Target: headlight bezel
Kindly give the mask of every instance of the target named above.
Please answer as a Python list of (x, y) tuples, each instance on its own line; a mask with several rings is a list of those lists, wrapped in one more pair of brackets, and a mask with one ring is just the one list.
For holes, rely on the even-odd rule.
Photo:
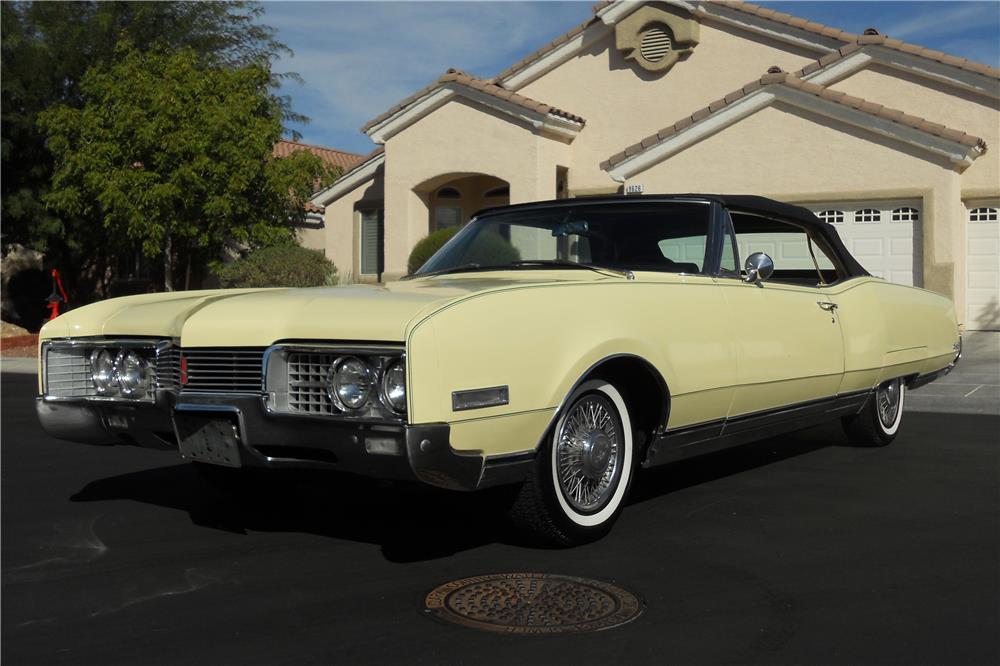
[[(174, 350), (179, 349), (178, 340), (171, 338), (112, 338), (101, 336), (72, 338), (51, 338), (43, 340), (40, 345), (40, 386), (42, 399), (51, 402), (79, 401), (128, 403), (132, 404), (157, 402), (160, 391), (176, 390), (174, 386), (163, 383), (157, 369), (162, 361)], [(100, 392), (93, 380), (93, 365), (91, 359), (105, 350), (114, 364), (122, 350), (134, 352), (144, 363), (144, 375), (141, 382), (141, 389), (122, 393), (119, 379), (114, 370), (106, 388)]]
[[(264, 352), (264, 406), (267, 413), (302, 418), (316, 418), (390, 425), (404, 424), (407, 420), (407, 409), (397, 410), (383, 395), (384, 372), (398, 362), (402, 362), (407, 395), (408, 387), (405, 346), (387, 343), (359, 344), (331, 342), (301, 343), (288, 342), (274, 344)], [(331, 367), (344, 357), (355, 357), (366, 363), (372, 373), (371, 389), (363, 406), (353, 409), (338, 403), (332, 391), (328, 391), (328, 380)]]

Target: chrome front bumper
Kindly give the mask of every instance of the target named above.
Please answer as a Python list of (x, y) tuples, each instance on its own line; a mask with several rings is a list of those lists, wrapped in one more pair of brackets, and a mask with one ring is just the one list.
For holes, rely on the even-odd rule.
[(450, 446), (450, 426), (444, 423), (416, 425), (384, 422), (339, 421), (324, 417), (288, 416), (266, 412), (259, 395), (182, 394), (176, 400), (158, 399), (155, 403), (133, 404), (79, 400), (48, 400), (40, 397), (36, 399), (36, 410), (43, 429), (56, 438), (94, 444), (130, 444), (163, 449), (178, 450), (177, 423), (189, 416), (226, 415), (238, 424), (241, 466), (259, 468), (303, 468), (337, 470), (378, 478), (419, 480), (430, 485), (457, 490), (472, 490), (523, 480), (535, 456), (529, 455), (488, 458), (480, 455), (459, 453)]

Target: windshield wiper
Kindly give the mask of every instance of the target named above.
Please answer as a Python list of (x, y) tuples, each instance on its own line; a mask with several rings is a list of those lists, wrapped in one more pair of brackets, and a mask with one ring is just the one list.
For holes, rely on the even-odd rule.
[(634, 275), (631, 271), (615, 269), (587, 263), (564, 260), (525, 260), (523, 261), (512, 262), (509, 266), (516, 268), (529, 267), (539, 267), (544, 268), (549, 267), (590, 270), (601, 273), (609, 273), (621, 276), (627, 279), (634, 279)]

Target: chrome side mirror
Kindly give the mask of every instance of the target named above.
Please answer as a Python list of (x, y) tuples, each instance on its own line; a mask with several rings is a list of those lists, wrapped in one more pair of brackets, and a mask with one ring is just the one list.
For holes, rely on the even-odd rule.
[(774, 264), (772, 258), (765, 253), (757, 252), (747, 257), (744, 267), (746, 273), (745, 282), (759, 284), (764, 280), (769, 279), (773, 273), (774, 269)]

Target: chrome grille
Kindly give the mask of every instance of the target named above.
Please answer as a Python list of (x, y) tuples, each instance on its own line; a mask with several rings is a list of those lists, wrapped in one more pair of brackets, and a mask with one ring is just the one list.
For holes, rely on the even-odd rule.
[(291, 352), (288, 356), (287, 364), (288, 378), (288, 410), (294, 412), (312, 414), (332, 414), (337, 413), (327, 394), (326, 380), (329, 369), (337, 355), (330, 353), (317, 353)]
[(156, 376), (156, 385), (158, 389), (177, 389), (180, 385), (180, 348), (173, 346), (163, 349), (158, 349), (155, 362)]
[(55, 397), (81, 397), (98, 396), (92, 380), (89, 357), (90, 348), (72, 347), (56, 348), (47, 349), (45, 367), (46, 377), (45, 386), (47, 395)]
[(183, 388), (187, 390), (221, 392), (249, 392), (260, 393), (262, 389), (262, 365), (264, 348), (184, 348), (181, 353), (186, 363), (186, 372), (187, 380)]

